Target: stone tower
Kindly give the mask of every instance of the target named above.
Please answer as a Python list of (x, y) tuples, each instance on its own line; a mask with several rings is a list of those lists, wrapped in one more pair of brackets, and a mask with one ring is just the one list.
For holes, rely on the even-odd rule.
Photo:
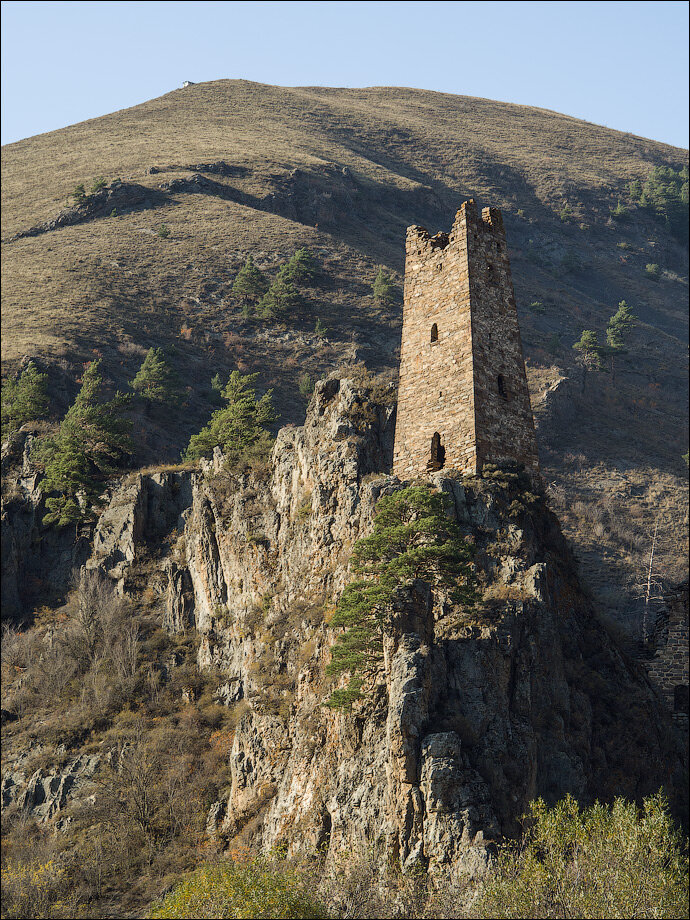
[(484, 463), (521, 462), (530, 473), (538, 474), (538, 454), (503, 222), (499, 209), (485, 207), (480, 218), (473, 199), (461, 205), (450, 233), (438, 233), (431, 238), (423, 227), (411, 226), (407, 232), (403, 323), (393, 473), (402, 479), (411, 479), (445, 467), (469, 475), (480, 472)]

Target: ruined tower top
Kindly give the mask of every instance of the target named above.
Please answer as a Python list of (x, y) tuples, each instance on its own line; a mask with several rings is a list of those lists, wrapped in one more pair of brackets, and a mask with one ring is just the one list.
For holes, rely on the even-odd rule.
[(407, 230), (403, 323), (393, 473), (406, 480), (443, 468), (474, 474), (480, 472), (484, 463), (521, 462), (529, 472), (538, 473), (538, 454), (502, 217), (497, 208), (484, 208), (480, 218), (473, 200), (468, 200), (458, 212), (450, 232), (430, 236), (424, 227), (412, 226)]

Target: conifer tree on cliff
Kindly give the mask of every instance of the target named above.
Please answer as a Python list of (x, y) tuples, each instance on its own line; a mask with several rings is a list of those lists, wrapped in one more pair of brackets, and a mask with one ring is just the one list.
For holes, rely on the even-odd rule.
[(17, 379), (9, 379), (3, 382), (1, 403), (2, 429), (2, 435), (3, 439), (19, 428), (26, 422), (43, 418), (48, 412), (49, 402), (47, 391), (48, 375), (40, 372), (32, 360)]
[(38, 457), (44, 461), (44, 477), (40, 484), (41, 491), (48, 496), (45, 503), (48, 510), (43, 522), (61, 527), (83, 518), (97, 501), (103, 490), (104, 481), (124, 466), (133, 451), (130, 436), (131, 422), (122, 416), (129, 401), (128, 397), (118, 392), (112, 400), (105, 402), (99, 401), (102, 382), (99, 360), (88, 365), (83, 376), (81, 389), (60, 425), (57, 435), (45, 441), (41, 446)]
[(380, 499), (376, 508), (373, 532), (355, 543), (350, 562), (352, 571), (360, 576), (345, 587), (339, 599), (330, 626), (346, 628), (331, 647), (331, 659), (326, 672), (335, 675), (349, 674), (349, 685), (333, 690), (326, 703), (332, 709), (349, 710), (354, 702), (362, 697), (362, 681), (376, 672), (383, 660), (383, 639), (390, 626), (393, 601), (405, 598), (418, 580), (425, 581), (430, 588), (445, 589), (450, 600), (470, 606), (476, 602), (471, 545), (465, 542), (458, 525), (447, 516), (448, 494), (433, 490), (426, 484), (401, 489)]
[(192, 436), (184, 455), (184, 460), (194, 460), (204, 457), (211, 457), (215, 447), (220, 447), (228, 461), (235, 462), (250, 455), (265, 455), (271, 447), (272, 439), (266, 427), (278, 418), (272, 404), (272, 390), (268, 390), (261, 398), (257, 400), (254, 386), (259, 374), (243, 375), (234, 370), (220, 394), (227, 404), (213, 413), (209, 422), (198, 434)]

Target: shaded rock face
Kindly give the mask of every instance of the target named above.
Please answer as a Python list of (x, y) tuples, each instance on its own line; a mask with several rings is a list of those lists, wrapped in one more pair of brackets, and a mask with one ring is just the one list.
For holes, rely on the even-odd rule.
[(2, 459), (3, 471), (3, 493), (1, 519), (1, 577), (0, 584), (2, 619), (19, 622), (38, 601), (54, 600), (65, 594), (69, 588), (74, 571), (84, 564), (91, 551), (90, 536), (76, 530), (73, 526), (59, 529), (43, 526), (42, 521), (45, 511), (44, 501), (38, 486), (38, 476), (28, 460), (33, 436), (30, 425), (26, 425), (3, 445)]
[(487, 597), (475, 610), (462, 609), (421, 581), (413, 584), (391, 614), (379, 670), (350, 714), (323, 707), (331, 686), (324, 672), (335, 633), (328, 625), (329, 613), (349, 577), (348, 564), (354, 542), (371, 531), (377, 499), (405, 485), (389, 475), (394, 425), (393, 394), (333, 376), (316, 386), (304, 426), (280, 431), (266, 473), (228, 472), (219, 453), (198, 471), (133, 477), (116, 491), (98, 524), (91, 561), (127, 590), (128, 571), (143, 544), (173, 528), (184, 531), (175, 558), (163, 558), (161, 571), (167, 582), (165, 624), (171, 632), (194, 627), (199, 633), (199, 664), (220, 671), (217, 700), (241, 708), (230, 757), (231, 784), (226, 797), (213, 805), (208, 817), (208, 833), (267, 847), (283, 842), (291, 853), (350, 850), (380, 842), (404, 869), (474, 873), (482, 870), (495, 839), (516, 833), (529, 801), (539, 794), (551, 802), (570, 792), (584, 802), (621, 794), (635, 799), (662, 786), (681, 795), (683, 754), (667, 713), (639, 665), (624, 657), (600, 625), (582, 593), (557, 521), (540, 500), (501, 473), (458, 481), (435, 473), (430, 481), (449, 495), (449, 511), (476, 546), (475, 562)]
[[(122, 481), (100, 516), (95, 530), (92, 553), (86, 564), (88, 569), (98, 568), (116, 582), (120, 592), (124, 591), (126, 574), (144, 545), (159, 542), (175, 529), (184, 530), (184, 512), (190, 507), (192, 500), (192, 477), (189, 473), (161, 472), (150, 474), (137, 474)], [(178, 586), (179, 592), (184, 593), (184, 579)], [(189, 618), (180, 613), (186, 623)]]

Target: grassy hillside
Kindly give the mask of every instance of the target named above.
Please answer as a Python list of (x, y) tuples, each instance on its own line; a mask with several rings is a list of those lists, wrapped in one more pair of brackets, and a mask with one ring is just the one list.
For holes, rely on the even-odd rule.
[[(210, 379), (237, 367), (260, 372), (262, 386), (274, 386), (283, 421), (300, 421), (305, 404), (297, 389), (301, 375), (318, 376), (344, 360), (362, 359), (373, 368), (397, 367), (402, 300), (379, 306), (370, 289), (380, 264), (402, 281), (405, 227), (412, 222), (447, 230), (459, 205), (468, 197), (503, 208), (534, 405), (539, 418), (544, 476), (583, 561), (583, 576), (613, 613), (622, 618), (634, 615), (633, 587), (640, 579), (655, 520), (660, 515), (662, 576), (679, 578), (685, 564), (687, 400), (688, 262), (681, 233), (629, 194), (630, 182), (644, 183), (656, 166), (678, 170), (688, 162), (685, 151), (539, 109), (409, 89), (280, 88), (239, 81), (219, 81), (182, 88), (145, 104), (3, 148), (3, 373), (13, 372), (23, 355), (42, 357), (55, 374), (55, 412), (65, 409), (83, 362), (100, 353), (114, 385), (125, 386), (151, 345), (172, 349), (188, 394), (183, 414), (139, 422), (139, 461), (172, 460), (211, 412)], [(269, 277), (299, 246), (312, 248), (321, 265), (321, 276), (292, 315), (280, 323), (244, 317), (231, 283), (249, 253)], [(610, 374), (589, 374), (583, 391), (572, 348), (584, 327), (602, 331), (623, 298), (640, 318), (626, 355)], [(113, 192), (100, 191), (104, 206), (74, 208), (73, 191), (81, 183), (88, 192), (101, 177)], [(52, 229), (42, 228), (68, 207), (76, 223)], [(325, 336), (315, 333), (317, 318), (328, 330)]]

